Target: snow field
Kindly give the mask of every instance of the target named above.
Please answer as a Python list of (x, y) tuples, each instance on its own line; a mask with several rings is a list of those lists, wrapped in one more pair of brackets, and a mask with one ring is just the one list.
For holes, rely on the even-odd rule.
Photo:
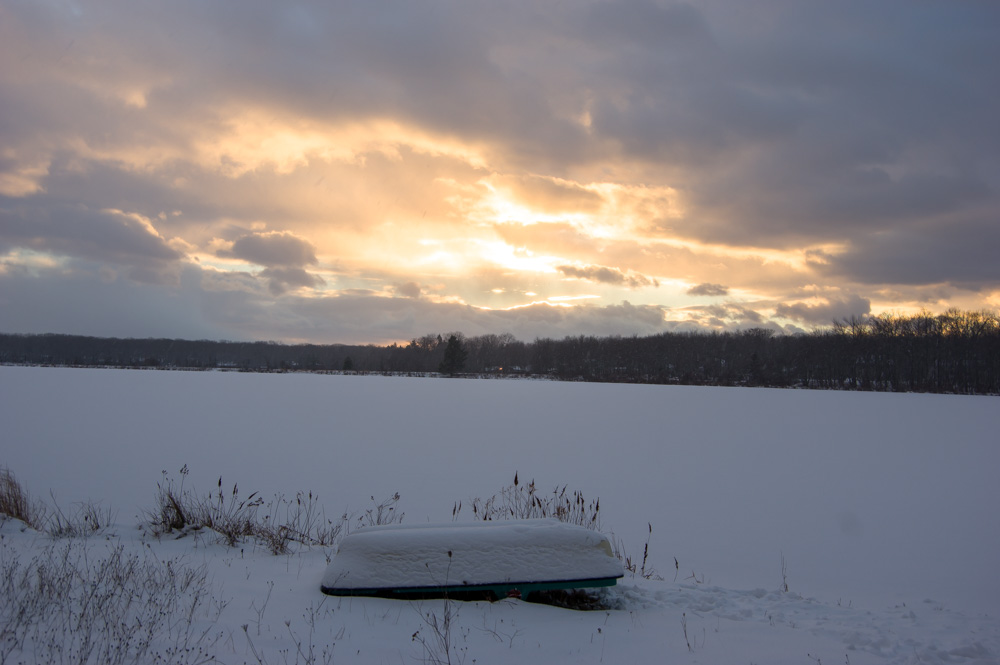
[[(225, 606), (215, 619), (207, 608), (201, 620), (211, 627), (213, 655), (221, 662), (425, 662), (435, 656), (413, 637), (433, 634), (428, 617), (444, 617), (443, 601), (408, 602), (324, 597), (318, 587), (330, 553), (316, 547), (277, 557), (252, 543), (228, 549), (204, 532), (176, 540), (145, 538), (135, 527), (141, 510), (150, 508), (161, 473), (190, 465), (189, 487), (207, 493), (219, 477), (265, 495), (313, 489), (332, 517), (398, 491), (406, 523), (446, 520), (455, 501), (488, 496), (511, 482), (515, 470), (544, 489), (565, 483), (600, 501), (604, 530), (623, 540), (634, 559), (650, 535), (650, 561), (666, 581), (626, 579), (606, 592), (610, 611), (578, 612), (518, 602), (452, 603), (451, 662), (541, 662), (996, 663), (1000, 657), (1000, 578), (995, 571), (1000, 539), (996, 398), (490, 381), (0, 367), (0, 420), (3, 424), (2, 460), (34, 496), (45, 499), (50, 488), (62, 507), (89, 500), (116, 509), (119, 525), (105, 536), (83, 540), (93, 562), (113, 546), (206, 570), (213, 599)], [(8, 521), (0, 531), (4, 561), (27, 561), (51, 542)]]

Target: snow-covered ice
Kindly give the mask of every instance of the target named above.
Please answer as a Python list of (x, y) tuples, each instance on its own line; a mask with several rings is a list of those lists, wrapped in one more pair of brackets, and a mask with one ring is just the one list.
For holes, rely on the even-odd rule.
[[(637, 558), (648, 536), (650, 559), (663, 581), (627, 577), (602, 592), (608, 611), (580, 612), (516, 601), (452, 603), (451, 662), (642, 663), (997, 663), (1000, 658), (1000, 575), (995, 574), (1000, 546), (1000, 500), (997, 397), (980, 397), (399, 378), (0, 367), (1, 460), (35, 496), (67, 507), (90, 500), (117, 511), (117, 528), (79, 543), (95, 562), (120, 546), (140, 557), (206, 571), (214, 602), (195, 617), (211, 639), (212, 654), (223, 663), (324, 662), (324, 649), (335, 662), (386, 663), (426, 662), (432, 618), (445, 615), (444, 602), (325, 597), (318, 587), (333, 552), (315, 546), (277, 557), (251, 542), (230, 549), (204, 531), (179, 539), (153, 539), (134, 528), (141, 512), (152, 506), (161, 471), (191, 467), (186, 487), (208, 493), (219, 479), (266, 496), (313, 489), (331, 517), (399, 491), (406, 524), (447, 520), (456, 501), (491, 495), (510, 483), (515, 471), (544, 490), (565, 484), (601, 501), (602, 525)], [(0, 529), (0, 565), (44, 556), (45, 548), (66, 546), (8, 521)]]

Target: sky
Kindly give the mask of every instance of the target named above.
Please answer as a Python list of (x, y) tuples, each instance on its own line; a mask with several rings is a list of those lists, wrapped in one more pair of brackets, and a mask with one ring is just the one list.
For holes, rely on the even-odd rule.
[(834, 2), (711, 0), (689, 4), (647, 0), (350, 2), (0, 0), (0, 332), (389, 344), (436, 332), (512, 333), (519, 339), (766, 327), (791, 333), (870, 313), (1000, 309), (1000, 4), (989, 2)]

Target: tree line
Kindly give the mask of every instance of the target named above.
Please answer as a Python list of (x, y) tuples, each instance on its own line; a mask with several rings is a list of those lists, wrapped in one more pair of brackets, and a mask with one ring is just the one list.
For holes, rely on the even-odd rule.
[(889, 313), (839, 320), (830, 327), (807, 334), (781, 335), (770, 329), (757, 328), (736, 332), (670, 332), (647, 336), (580, 336), (524, 342), (507, 333), (467, 337), (458, 332), (426, 335), (404, 344), (376, 345), (330, 345), (167, 339), (103, 338), (54, 334), (0, 334), (0, 363), (259, 371), (328, 371), (366, 373), (440, 373), (486, 376), (541, 376), (562, 380), (732, 386), (755, 386), (977, 394), (1000, 394), (1000, 318), (996, 312), (951, 310), (943, 314), (898, 315)]

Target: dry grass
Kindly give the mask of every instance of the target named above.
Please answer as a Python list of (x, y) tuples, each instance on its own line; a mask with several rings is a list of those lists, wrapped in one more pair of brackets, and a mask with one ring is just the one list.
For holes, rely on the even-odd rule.
[(115, 519), (115, 514), (112, 510), (103, 508), (93, 503), (80, 503), (68, 514), (60, 508), (53, 497), (53, 507), (32, 498), (9, 469), (0, 467), (0, 516), (19, 520), (29, 527), (37, 531), (45, 532), (54, 537), (82, 537), (102, 532), (111, 526)]
[(250, 538), (261, 543), (274, 554), (286, 554), (293, 543), (331, 547), (349, 532), (351, 525), (364, 526), (402, 522), (404, 514), (396, 509), (401, 496), (397, 493), (381, 502), (372, 498), (372, 507), (354, 515), (343, 514), (335, 519), (328, 519), (314, 492), (299, 492), (292, 501), (279, 494), (267, 502), (255, 491), (242, 499), (237, 483), (230, 491), (225, 490), (222, 477), (218, 479), (216, 491), (204, 497), (184, 487), (189, 470), (186, 464), (180, 471), (181, 479), (177, 484), (164, 470), (162, 481), (158, 483), (155, 507), (144, 514), (146, 525), (156, 537), (172, 532), (179, 537), (207, 528), (220, 535), (223, 541), (231, 547)]
[(53, 495), (53, 508), (46, 525), (46, 532), (55, 537), (84, 537), (104, 532), (116, 522), (116, 513), (110, 508), (105, 508), (90, 502), (77, 504), (74, 510), (68, 514), (64, 513), (55, 501)]
[(5, 467), (0, 467), (0, 514), (23, 522), (27, 525), (37, 530), (43, 530), (47, 521), (47, 508), (43, 503), (33, 500), (9, 469)]
[[(600, 516), (600, 498), (589, 502), (579, 490), (569, 491), (566, 485), (558, 486), (550, 493), (540, 493), (533, 480), (525, 485), (520, 480), (516, 472), (513, 482), (488, 499), (475, 498), (472, 502), (472, 511), (475, 519), (486, 521), (524, 519), (553, 518), (597, 531), (602, 531)], [(535, 592), (527, 600), (579, 610), (608, 609), (599, 593), (584, 589), (578, 589), (571, 592)], [(623, 541), (611, 533), (609, 537), (615, 557), (621, 561), (625, 571), (633, 577), (639, 576), (645, 579), (663, 579), (649, 563), (649, 544), (653, 526), (648, 522), (648, 532), (641, 560), (632, 557), (626, 550)], [(452, 512), (453, 521), (457, 519), (462, 509), (462, 502), (455, 502)]]
[(98, 556), (79, 540), (66, 540), (59, 544), (51, 542), (26, 563), (10, 556), (5, 545), (0, 545), (0, 635), (0, 662), (73, 663), (97, 663), (113, 665), (138, 662), (194, 664), (215, 661), (208, 648), (222, 636), (212, 632), (223, 605), (212, 602), (206, 570), (190, 567), (180, 560), (162, 561), (151, 555), (128, 554), (122, 544), (109, 549), (104, 556)]
[[(472, 509), (475, 519), (486, 521), (520, 519), (554, 518), (561, 521), (582, 526), (597, 531), (601, 531), (600, 516), (600, 499), (588, 502), (580, 491), (568, 492), (568, 486), (557, 487), (549, 494), (543, 494), (539, 492), (533, 480), (526, 485), (520, 483), (516, 472), (513, 483), (501, 489), (499, 493), (485, 500), (477, 498), (472, 501)], [(453, 506), (453, 518), (457, 518), (463, 505), (459, 502)]]
[[(476, 498), (471, 502), (474, 518), (484, 521), (522, 519), (553, 518), (597, 531), (603, 530), (600, 519), (600, 498), (589, 502), (579, 490), (568, 492), (568, 486), (556, 487), (551, 493), (545, 494), (539, 492), (533, 480), (526, 485), (520, 483), (516, 472), (513, 482), (486, 500)], [(632, 577), (639, 576), (646, 579), (662, 579), (649, 563), (649, 543), (653, 527), (649, 522), (647, 539), (644, 545), (641, 561), (632, 557), (626, 550), (623, 542), (611, 533), (610, 537), (614, 555), (622, 562), (625, 569)], [(462, 502), (455, 502), (452, 513), (453, 519), (457, 519), (462, 509)]]
[[(142, 514), (145, 526), (156, 538), (168, 533), (180, 537), (203, 530), (212, 530), (231, 548), (250, 539), (263, 545), (273, 554), (287, 554), (292, 543), (333, 548), (353, 528), (403, 522), (404, 514), (399, 508), (400, 495), (396, 493), (381, 501), (371, 497), (371, 506), (361, 511), (329, 519), (314, 492), (298, 492), (293, 500), (280, 495), (267, 502), (255, 491), (242, 498), (237, 484), (227, 491), (220, 475), (213, 493), (204, 496), (184, 487), (190, 469), (185, 465), (179, 470), (180, 482), (175, 481), (165, 470), (157, 488), (154, 508)], [(472, 499), (472, 511), (475, 519), (482, 521), (549, 518), (601, 531), (600, 499), (588, 501), (580, 490), (569, 491), (567, 485), (558, 486), (549, 493), (539, 492), (534, 480), (524, 485), (516, 472), (512, 483), (487, 499)], [(103, 531), (114, 522), (115, 514), (90, 503), (80, 504), (69, 516), (56, 505), (52, 511), (44, 503), (33, 500), (9, 469), (2, 467), (0, 471), (0, 515), (20, 520), (30, 527), (57, 537), (79, 537)], [(653, 527), (650, 523), (641, 559), (632, 558), (621, 540), (610, 534), (613, 551), (629, 575), (650, 579), (662, 579), (649, 564), (649, 542)], [(453, 519), (458, 519), (463, 503), (455, 502), (452, 513)]]

